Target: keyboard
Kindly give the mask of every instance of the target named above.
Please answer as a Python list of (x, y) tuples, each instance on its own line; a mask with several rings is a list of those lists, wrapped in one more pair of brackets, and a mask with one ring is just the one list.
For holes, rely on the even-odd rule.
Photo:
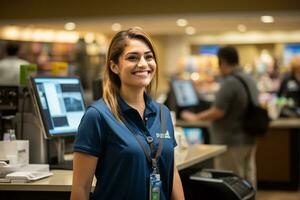
[(37, 172), (31, 171), (17, 171), (19, 172), (14, 172), (7, 175), (6, 176), (7, 179), (11, 181), (9, 182), (26, 182), (38, 180), (52, 175), (54, 174), (50, 172), (41, 172), (35, 171)]

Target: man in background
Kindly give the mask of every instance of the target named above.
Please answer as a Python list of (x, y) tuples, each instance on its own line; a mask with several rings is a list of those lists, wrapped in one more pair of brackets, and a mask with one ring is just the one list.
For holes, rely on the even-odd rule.
[(222, 80), (220, 89), (216, 94), (215, 102), (209, 109), (199, 113), (193, 113), (186, 111), (182, 112), (181, 117), (187, 121), (195, 121), (206, 120), (213, 121), (210, 130), (212, 143), (217, 144), (222, 144), (227, 145), (228, 149), (226, 153), (215, 159), (215, 168), (219, 169), (232, 171), (248, 180), (256, 187), (256, 172), (255, 155), (256, 151), (255, 136), (245, 133), (242, 128), (242, 121), (248, 105), (249, 100), (246, 89), (240, 80), (234, 76), (239, 76), (248, 85), (252, 100), (256, 105), (258, 102), (258, 91), (255, 83), (250, 76), (244, 73), (241, 67), (239, 67), (239, 57), (236, 49), (230, 46), (219, 48), (218, 55), (220, 72), (222, 76)]
[(29, 64), (28, 62), (22, 59), (18, 58), (19, 46), (17, 43), (12, 43), (8, 42), (5, 48), (6, 53), (6, 57), (0, 61), (0, 85), (11, 85), (9, 86), (15, 85), (19, 85), (20, 81), (20, 65), (25, 64)]

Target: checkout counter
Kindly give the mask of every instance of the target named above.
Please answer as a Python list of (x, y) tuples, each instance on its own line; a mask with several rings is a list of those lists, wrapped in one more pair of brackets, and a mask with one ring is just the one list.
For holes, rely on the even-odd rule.
[[(71, 189), (72, 185), (72, 170), (52, 170), (53, 174), (54, 175), (47, 178), (32, 182), (28, 183), (0, 183), (0, 199), (12, 199), (16, 200), (20, 199), (24, 200), (25, 199), (41, 199), (45, 200), (62, 199), (69, 199)], [(182, 149), (177, 148), (175, 151), (175, 156), (176, 164), (180, 174), (182, 173), (186, 173), (186, 170), (189, 170), (196, 166), (202, 165), (206, 167), (211, 160), (216, 156), (220, 155), (226, 151), (226, 146), (222, 145), (206, 145), (202, 144), (200, 145), (192, 145), (186, 148)], [(95, 179), (93, 183), (93, 189), (95, 185)]]
[[(257, 171), (258, 189), (275, 189), (294, 190), (298, 190), (300, 183), (300, 118), (280, 118), (275, 120), (271, 121), (268, 133), (264, 136), (257, 138), (257, 153), (256, 157), (257, 165)], [(183, 127), (194, 127), (207, 128), (211, 124), (208, 122), (188, 122), (177, 120), (176, 125)]]

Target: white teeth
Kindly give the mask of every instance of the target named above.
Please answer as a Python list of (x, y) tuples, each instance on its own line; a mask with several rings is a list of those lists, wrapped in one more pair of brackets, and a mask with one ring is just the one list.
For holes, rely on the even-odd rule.
[(133, 73), (136, 75), (148, 75), (150, 73), (147, 71), (138, 71)]

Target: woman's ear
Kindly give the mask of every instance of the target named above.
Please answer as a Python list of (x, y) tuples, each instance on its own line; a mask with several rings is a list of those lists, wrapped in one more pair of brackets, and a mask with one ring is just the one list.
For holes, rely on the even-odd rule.
[(115, 74), (119, 74), (119, 69), (118, 65), (113, 62), (114, 61), (110, 61), (110, 68)]

